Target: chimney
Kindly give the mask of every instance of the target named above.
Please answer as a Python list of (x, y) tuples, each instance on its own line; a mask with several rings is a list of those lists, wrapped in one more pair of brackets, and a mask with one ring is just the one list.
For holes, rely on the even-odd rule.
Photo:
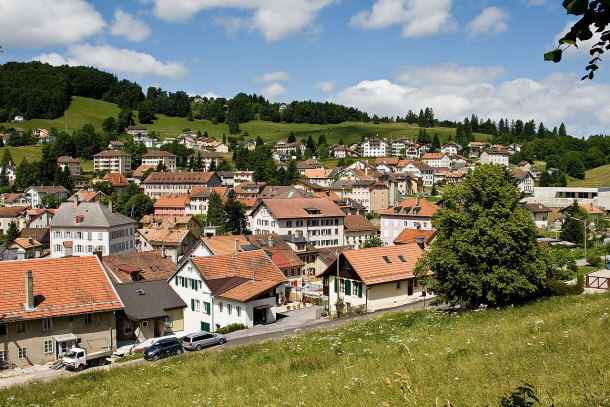
[(419, 196), (417, 193), (415, 203), (416, 208), (418, 205), (419, 207)]
[(27, 269), (25, 277), (26, 283), (26, 302), (25, 304), (26, 310), (31, 310), (35, 309), (34, 297), (33, 288), (33, 280), (32, 271)]
[(255, 270), (253, 270), (253, 277), (252, 281), (253, 283), (256, 282), (255, 274)]
[(167, 257), (166, 252), (165, 246), (162, 246), (161, 251), (162, 253), (161, 254), (162, 258), (166, 258)]
[(273, 239), (271, 235), (269, 235), (268, 240), (268, 245), (271, 249), (272, 248), (274, 247), (274, 243)]
[(418, 246), (419, 246), (421, 250), (423, 250), (425, 249), (424, 238), (425, 237), (421, 236), (422, 235), (416, 237), (416, 242)]
[(28, 238), (28, 242), (31, 246), (33, 243), (33, 239), (31, 235), (30, 234)]
[(75, 195), (75, 201), (74, 199), (75, 204), (75, 208), (78, 207), (78, 206), (80, 202), (79, 203), (79, 198), (78, 191)]
[(236, 254), (238, 253), (240, 248), (239, 239), (236, 238), (235, 241), (234, 251), (234, 255), (238, 255)]
[(112, 200), (109, 200), (109, 203), (108, 208), (111, 213), (113, 212), (113, 207)]
[(93, 252), (93, 256), (94, 255), (98, 258), (101, 263), (102, 261), (102, 250), (97, 250)]

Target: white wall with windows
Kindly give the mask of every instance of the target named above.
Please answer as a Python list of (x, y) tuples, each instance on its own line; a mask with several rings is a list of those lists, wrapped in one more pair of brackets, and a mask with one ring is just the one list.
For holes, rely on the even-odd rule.
[(121, 225), (108, 228), (104, 227), (52, 227), (50, 232), (51, 244), (51, 257), (55, 258), (59, 257), (74, 256), (87, 256), (92, 255), (96, 251), (101, 250), (103, 255), (131, 253), (135, 251), (135, 228), (133, 224)]

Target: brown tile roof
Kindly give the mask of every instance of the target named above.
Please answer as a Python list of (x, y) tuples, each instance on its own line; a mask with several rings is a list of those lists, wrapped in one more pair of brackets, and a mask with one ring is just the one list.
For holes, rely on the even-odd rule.
[(189, 230), (179, 229), (179, 230), (167, 228), (149, 228), (145, 229), (138, 229), (139, 234), (153, 246), (158, 246), (162, 245), (169, 246), (178, 246), (186, 237), (190, 232)]
[(34, 239), (42, 243), (45, 239), (48, 243), (50, 236), (50, 228), (46, 227), (44, 228), (22, 228), (19, 233), (19, 237), (28, 239), (27, 238), (31, 236)]
[[(366, 249), (343, 251), (342, 255), (348, 260), (354, 271), (361, 279), (365, 285), (371, 285), (400, 280), (414, 277), (413, 272), (414, 266), (421, 255), (422, 251), (417, 244), (405, 244), (407, 245), (388, 246)], [(406, 261), (402, 261), (398, 256), (402, 256)], [(387, 257), (389, 264), (384, 257)], [(329, 269), (333, 267), (332, 264)]]
[(61, 156), (57, 158), (57, 162), (60, 163), (81, 163), (81, 161), (75, 158), (73, 158), (69, 156)]
[(71, 202), (73, 202), (74, 201), (76, 196), (78, 196), (80, 202), (88, 202), (97, 197), (98, 196), (102, 197), (106, 196), (103, 192), (99, 191), (87, 191), (81, 190), (79, 191), (78, 191), (67, 200)]
[(416, 239), (421, 235), (424, 239), (424, 243), (429, 244), (433, 239), (436, 235), (436, 230), (431, 230), (409, 229), (404, 229), (395, 239), (393, 242), (395, 244), (405, 244), (416, 243)]
[(94, 155), (93, 154), (94, 159), (96, 157), (100, 158), (103, 157), (131, 157), (131, 155), (127, 153), (122, 150), (106, 150), (101, 152)]
[(1, 208), (0, 209), (0, 217), (7, 217), (11, 218), (16, 217), (20, 215), (25, 215), (28, 208), (29, 207), (23, 206), (6, 206)]
[(257, 281), (247, 280), (247, 281), (233, 288), (218, 294), (218, 296), (242, 302), (247, 302), (256, 298), (274, 288), (284, 283), (268, 280), (255, 280)]
[(249, 198), (235, 198), (235, 200), (244, 204), (245, 204), (248, 209), (252, 209), (256, 203), (258, 199), (258, 198), (251, 197)]
[(379, 229), (362, 215), (347, 215), (344, 220), (344, 226), (346, 232), (355, 231), (376, 231)]
[(22, 198), (25, 199), (25, 194), (21, 193), (4, 193), (3, 196), (5, 202), (12, 202), (16, 200), (18, 200)]
[(441, 158), (447, 154), (443, 153), (427, 153), (422, 156), (422, 160), (429, 159), (437, 159)]
[(144, 280), (167, 280), (177, 269), (177, 265), (172, 261), (170, 257), (162, 257), (162, 250), (151, 250), (153, 251), (138, 252), (123, 254), (110, 255), (102, 257), (102, 264), (105, 266), (113, 280), (121, 283), (130, 281), (129, 272), (138, 271)]
[(134, 170), (132, 175), (135, 177), (141, 177), (145, 171), (146, 172), (148, 169), (152, 168), (156, 168), (156, 166), (152, 165), (146, 165), (142, 164)]
[(34, 185), (30, 187), (37, 192), (41, 193), (41, 192), (46, 194), (67, 193), (69, 192), (65, 187), (52, 185), (53, 186), (44, 186), (42, 185), (38, 186)]
[(375, 161), (375, 166), (382, 164), (387, 164), (385, 165), (393, 166), (398, 165), (399, 161), (399, 157), (377, 157)]
[(159, 150), (153, 150), (155, 151), (150, 151), (143, 155), (142, 158), (146, 158), (163, 157), (177, 157), (176, 155), (171, 153), (167, 151)]
[(173, 226), (181, 224), (187, 224), (194, 217), (191, 215), (184, 215), (180, 216), (172, 215), (145, 215), (140, 221), (140, 223), (145, 224), (150, 224), (154, 222), (162, 225)]
[(191, 191), (190, 196), (192, 198), (208, 198), (211, 196), (212, 192), (216, 192), (220, 197), (223, 201), (225, 199), (227, 194), (229, 190), (228, 187), (196, 187)]
[[(393, 207), (387, 209), (380, 212), (381, 215), (403, 215), (414, 216), (429, 217), (433, 216), (440, 207), (434, 203), (430, 202), (426, 199), (419, 199), (418, 205), (415, 198), (410, 198), (405, 200), (399, 204)], [(418, 211), (414, 211), (417, 207), (422, 208)]]
[(38, 241), (36, 239), (32, 239), (31, 243), (29, 242), (29, 238), (25, 237), (18, 237), (20, 238), (16, 238), (13, 242), (13, 244), (16, 244), (25, 249), (37, 247), (42, 246), (42, 244)]
[(236, 194), (252, 193), (254, 192), (246, 191), (245, 192), (244, 188), (251, 189), (257, 188), (259, 193), (262, 189), (264, 189), (266, 185), (266, 183), (264, 182), (246, 182), (238, 184), (234, 188)]
[[(4, 321), (33, 319), (78, 314), (89, 312), (117, 310), (124, 307), (113, 288), (111, 282), (95, 256), (81, 257), (51, 258), (6, 262), (0, 262), (0, 292), (2, 296), (0, 303), (0, 315)], [(35, 310), (25, 310), (25, 280), (26, 270), (32, 270), (35, 305)]]
[(429, 166), (427, 163), (420, 161), (408, 160), (405, 164), (406, 167), (408, 164), (412, 164), (413, 165), (420, 170), (427, 170), (432, 171), (435, 169), (434, 168)]
[(186, 204), (190, 202), (189, 195), (185, 194), (180, 195), (164, 195), (160, 197), (155, 201), (154, 206), (156, 208), (184, 208)]
[(278, 283), (283, 283), (288, 282), (286, 278), (265, 253), (263, 250), (253, 250), (255, 251), (241, 252), (236, 254), (225, 254), (212, 256), (191, 258), (190, 259), (201, 275), (204, 280), (236, 276), (252, 280), (254, 271), (256, 280), (266, 281), (270, 281)]
[(523, 205), (525, 209), (533, 213), (547, 212), (552, 212), (552, 210), (540, 203), (527, 203)]
[(530, 171), (525, 171), (514, 169), (513, 169), (510, 171), (512, 176), (518, 180), (522, 180), (523, 179), (529, 174), (530, 174)]
[(125, 175), (120, 173), (107, 173), (102, 179), (107, 181), (115, 187), (123, 187), (128, 185), (129, 184)]
[(153, 172), (142, 182), (145, 184), (154, 184), (158, 183), (165, 184), (207, 184), (215, 173), (212, 172)]
[(334, 171), (331, 169), (314, 169), (310, 168), (304, 170), (304, 175), (308, 177), (309, 178), (328, 178), (328, 176)]
[(223, 158), (225, 157), (221, 154), (216, 152), (212, 152), (207, 150), (197, 150), (197, 151), (189, 156), (192, 159), (197, 159), (198, 155), (199, 154), (200, 154), (202, 158)]
[[(262, 202), (277, 219), (298, 218), (333, 217), (344, 217), (345, 215), (341, 209), (333, 202), (327, 199), (313, 198), (299, 198), (295, 199), (265, 199)], [(317, 214), (309, 214), (307, 210), (315, 210), (320, 212)]]
[[(292, 249), (282, 238), (279, 234), (267, 234), (265, 235), (251, 235), (246, 237), (252, 245), (270, 252), (272, 261), (280, 268), (291, 267), (301, 267), (305, 265)], [(271, 238), (273, 246), (268, 245)]]
[(239, 245), (246, 245), (250, 244), (248, 240), (244, 236), (240, 235), (230, 235), (228, 236), (213, 236), (203, 240), (204, 243), (210, 250), (214, 255), (218, 255), (234, 253), (235, 247), (235, 239), (239, 240)]
[(496, 147), (488, 148), (484, 149), (484, 152), (488, 154), (508, 155), (510, 155), (509, 154), (508, 150), (503, 149), (503, 147), (501, 146)]

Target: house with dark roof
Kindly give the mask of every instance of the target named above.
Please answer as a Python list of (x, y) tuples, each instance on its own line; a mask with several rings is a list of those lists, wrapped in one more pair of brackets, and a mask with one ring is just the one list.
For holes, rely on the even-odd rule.
[(339, 270), (337, 279), (337, 257), (321, 275), (323, 279), (323, 294), (329, 296), (330, 311), (336, 313), (335, 305), (339, 298), (344, 302), (346, 309), (359, 308), (365, 311), (370, 311), (397, 306), (417, 300), (421, 298), (423, 288), (413, 273), (415, 265), (424, 252), (423, 247), (415, 243), (396, 246), (388, 246), (366, 249), (342, 251), (338, 256)]
[(191, 332), (200, 330), (213, 331), (228, 324), (239, 323), (249, 326), (274, 322), (276, 318), (275, 305), (284, 294), (284, 287), (288, 280), (263, 250), (250, 251), (203, 257), (190, 258), (167, 280), (170, 286), (188, 306), (184, 313), (184, 331)]
[[(246, 236), (251, 245), (259, 249), (265, 250), (267, 254), (288, 280), (288, 282), (291, 286), (302, 287), (305, 281), (308, 281), (310, 277), (315, 277), (312, 275), (306, 274), (303, 268), (305, 264), (286, 242), (277, 234), (269, 234), (267, 235), (252, 235)], [(289, 298), (292, 299), (299, 299), (301, 298)]]
[(21, 260), (32, 259), (37, 258), (41, 256), (43, 251), (41, 243), (31, 237), (24, 238), (18, 237), (6, 248), (12, 251), (12, 249), (16, 250), (17, 256), (17, 260)]
[(360, 249), (361, 247), (372, 235), (377, 236), (380, 230), (365, 217), (361, 215), (347, 215), (344, 220), (344, 228), (345, 244), (351, 249)]
[(510, 172), (512, 176), (517, 182), (517, 186), (520, 191), (526, 194), (534, 194), (534, 177), (531, 172), (532, 171), (527, 170), (513, 169)]
[(527, 203), (522, 206), (531, 214), (531, 215), (537, 227), (546, 229), (549, 225), (548, 220), (548, 215), (553, 211), (541, 203)]
[(69, 191), (62, 186), (29, 186), (24, 192), (24, 193), (29, 204), (31, 208), (37, 208), (41, 207), (42, 203), (42, 199), (49, 194), (54, 194), (57, 201), (61, 201), (63, 199), (67, 199)]
[(112, 210), (112, 203), (107, 207), (97, 202), (65, 202), (60, 205), (50, 224), (51, 242), (51, 257), (86, 256), (91, 256), (94, 252), (101, 251), (103, 255), (126, 253), (132, 253), (135, 249), (135, 221), (126, 216)]
[(145, 280), (114, 285), (116, 290), (125, 308), (117, 313), (117, 339), (134, 339), (138, 342), (142, 342), (148, 339), (154, 338), (183, 331), (184, 327), (184, 309), (188, 306), (165, 280)]
[(61, 156), (57, 158), (57, 162), (63, 172), (64, 168), (68, 168), (71, 176), (80, 176), (82, 172), (82, 162), (78, 159), (68, 156)]
[(122, 150), (106, 150), (93, 155), (94, 163), (94, 171), (97, 172), (105, 170), (111, 172), (125, 174), (130, 173), (132, 169), (131, 166), (132, 156)]
[(1, 195), (0, 202), (3, 206), (28, 206), (28, 202), (25, 194), (21, 193), (5, 193)]
[(115, 313), (124, 307), (121, 301), (97, 257), (96, 256), (53, 259), (49, 258), (7, 262), (0, 262), (0, 291), (4, 295), (0, 305), (0, 336), (4, 345), (0, 345), (0, 357), (12, 365), (20, 367), (51, 362), (61, 359), (66, 350), (77, 344), (89, 353), (116, 350), (116, 322)]
[(19, 230), (25, 227), (27, 222), (27, 206), (6, 206), (0, 208), (0, 234), (6, 234), (11, 222), (15, 222)]
[(171, 194), (189, 194), (194, 188), (201, 187), (221, 187), (221, 178), (215, 172), (153, 172), (141, 183), (144, 187), (144, 193), (152, 198), (157, 198), (164, 195)]
[(114, 284), (118, 284), (146, 280), (166, 280), (177, 270), (177, 266), (170, 257), (164, 255), (162, 250), (153, 250), (151, 251), (138, 252), (123, 254), (119, 254), (104, 256), (100, 253), (96, 253)]
[(31, 238), (38, 242), (42, 245), (42, 251), (48, 251), (50, 248), (50, 227), (34, 228), (29, 227), (21, 229), (19, 233), (19, 237), (27, 239)]

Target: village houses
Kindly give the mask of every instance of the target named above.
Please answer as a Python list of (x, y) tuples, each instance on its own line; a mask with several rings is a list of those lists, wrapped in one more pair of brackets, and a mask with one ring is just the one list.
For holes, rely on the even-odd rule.
[(431, 220), (433, 215), (440, 208), (435, 204), (427, 200), (418, 197), (406, 199), (399, 204), (380, 213), (381, 219), (381, 238), (384, 244), (389, 246), (393, 244), (394, 239), (405, 229), (420, 229), (429, 230), (433, 229)]

